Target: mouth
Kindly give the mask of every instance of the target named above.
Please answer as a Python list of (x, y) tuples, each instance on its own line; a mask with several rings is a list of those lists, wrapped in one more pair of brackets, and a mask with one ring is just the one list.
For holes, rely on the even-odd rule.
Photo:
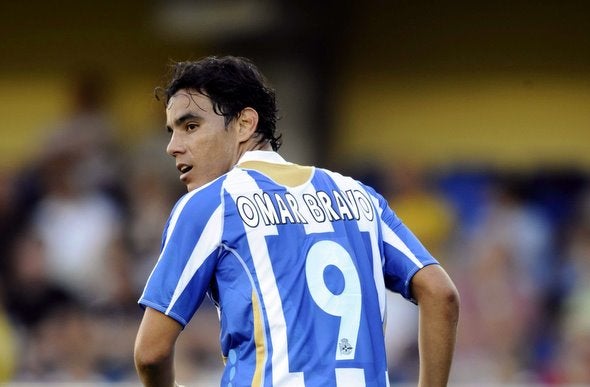
[(177, 164), (176, 168), (181, 172), (180, 180), (182, 180), (186, 179), (186, 175), (191, 171), (193, 167), (191, 165), (183, 164)]

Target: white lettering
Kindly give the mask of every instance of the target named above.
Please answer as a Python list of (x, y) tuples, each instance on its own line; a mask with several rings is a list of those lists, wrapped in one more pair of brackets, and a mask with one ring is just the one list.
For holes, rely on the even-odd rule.
[(341, 219), (337, 212), (333, 209), (331, 199), (327, 193), (322, 191), (317, 191), (316, 194), (323, 206), (327, 214), (330, 221), (339, 220)]
[(317, 198), (313, 195), (309, 194), (303, 194), (303, 198), (309, 210), (316, 222), (320, 223), (326, 221), (326, 214), (321, 208)]
[(254, 227), (258, 226), (259, 222), (259, 217), (258, 212), (255, 205), (251, 200), (244, 196), (239, 196), (236, 201), (236, 205), (241, 218), (249, 227)]
[(272, 202), (270, 195), (264, 192), (262, 198), (257, 192), (253, 196), (254, 200), (264, 221), (265, 225), (278, 224), (278, 216)]
[(359, 205), (359, 209), (363, 212), (362, 213), (367, 220), (372, 221), (374, 218), (374, 210), (369, 200), (362, 192), (358, 190), (354, 190), (353, 193), (354, 197)]
[(283, 194), (279, 193), (270, 194), (266, 192), (255, 192), (251, 197), (241, 196), (237, 198), (236, 203), (238, 212), (244, 223), (250, 227), (257, 227), (261, 221), (267, 226), (287, 223), (308, 224), (308, 219), (301, 211), (301, 203), (305, 203), (310, 214), (315, 222), (319, 223), (343, 220), (359, 220), (361, 216), (371, 222), (375, 217), (375, 211), (371, 202), (365, 193), (360, 190), (353, 190), (341, 191), (333, 190), (331, 195), (324, 191), (320, 191), (304, 193), (300, 196), (296, 196), (289, 192)]
[(294, 219), (287, 206), (281, 197), (278, 193), (275, 193), (275, 199), (279, 210), (280, 218), (280, 224), (286, 224), (288, 219), (290, 223), (294, 223)]
[(351, 211), (346, 202), (338, 191), (333, 191), (333, 193), (338, 211), (340, 212), (340, 216), (344, 219), (352, 220), (355, 218), (354, 217)]
[(297, 223), (301, 223), (306, 224), (308, 223), (304, 216), (300, 213), (299, 205), (295, 197), (290, 193), (285, 193), (285, 197), (288, 203), (295, 218), (295, 222)]

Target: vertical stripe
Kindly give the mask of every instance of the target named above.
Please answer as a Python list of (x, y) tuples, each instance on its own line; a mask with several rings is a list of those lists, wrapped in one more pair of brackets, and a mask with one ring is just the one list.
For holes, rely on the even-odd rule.
[[(271, 362), (272, 366), (272, 385), (279, 386), (304, 386), (303, 372), (289, 373), (289, 365), (287, 331), (286, 323), (281, 300), (266, 242), (266, 236), (277, 235), (278, 231), (276, 226), (272, 225), (266, 226), (262, 224), (256, 228), (248, 230), (246, 235), (254, 266), (261, 296), (266, 313), (272, 346)], [(254, 179), (245, 171), (238, 169), (233, 169), (224, 183), (225, 188), (235, 201), (239, 192), (249, 192), (262, 194), (262, 190), (257, 185)]]
[[(166, 232), (166, 236), (164, 239), (164, 245), (163, 245), (159, 256), (156, 265), (161, 261), (161, 259), (164, 255), (172, 234), (175, 228), (181, 213), (188, 202), (188, 201), (204, 188), (212, 184), (214, 182), (210, 182), (184, 195), (178, 202), (175, 206), (171, 214), (168, 222), (168, 226)], [(140, 300), (144, 298), (147, 290), (147, 286), (150, 282), (152, 277), (156, 270), (155, 266), (148, 278), (146, 282), (146, 286), (143, 291)]]
[[(254, 331), (256, 350), (256, 369), (255, 371), (260, 373), (260, 383), (256, 384), (252, 383), (252, 386), (264, 386), (266, 360), (268, 357), (268, 347), (266, 333), (263, 316), (262, 308), (259, 301), (256, 285), (249, 269), (238, 251), (227, 246), (223, 245), (226, 250), (230, 251), (240, 264), (248, 277), (252, 291), (252, 301), (254, 321)], [(260, 331), (257, 331), (257, 322), (259, 323)], [(259, 369), (258, 364), (260, 360), (261, 366)]]
[(364, 369), (360, 368), (336, 368), (335, 371), (336, 379), (336, 383), (337, 387), (342, 387), (357, 386), (359, 387), (366, 386), (364, 371)]
[(389, 244), (401, 252), (409, 259), (419, 268), (422, 268), (424, 265), (420, 261), (411, 251), (408, 247), (390, 227), (384, 222), (382, 222), (382, 226), (384, 237), (384, 242)]
[(179, 217), (183, 210), (189, 200), (206, 187), (212, 184), (215, 180), (208, 183), (184, 195), (180, 200), (176, 206), (172, 215), (170, 219), (163, 248), (160, 257), (162, 256), (175, 227)]
[[(376, 287), (382, 324), (385, 324), (386, 318), (386, 290), (384, 281), (381, 257), (381, 253), (379, 249), (378, 236), (378, 229), (376, 221), (370, 221), (363, 216), (360, 216), (358, 222), (359, 231), (368, 233), (371, 246), (373, 279)], [(334, 181), (342, 192), (352, 189), (358, 189), (372, 199), (372, 204), (377, 214), (379, 209), (378, 202), (370, 194), (366, 193), (364, 189), (354, 180), (332, 172), (327, 172)]]
[[(304, 227), (306, 234), (321, 233), (333, 232), (334, 229), (330, 221), (326, 221), (322, 222), (318, 222), (313, 215), (308, 203), (300, 203), (299, 205), (308, 223), (304, 225)], [(311, 197), (315, 197), (315, 189), (313, 185), (308, 183), (303, 190), (299, 190), (297, 195), (293, 195), (298, 199), (301, 198), (303, 194), (307, 193), (311, 195)], [(322, 209), (320, 210), (325, 212), (320, 204), (316, 210)], [(291, 190), (290, 192), (295, 192), (295, 190)]]
[(220, 246), (222, 231), (221, 218), (222, 220), (222, 206), (220, 205), (215, 210), (209, 219), (187, 262), (179, 279), (166, 313), (169, 314), (178, 299), (192, 278), (208, 256)]
[(263, 384), (264, 369), (266, 360), (266, 353), (264, 333), (264, 329), (258, 296), (254, 288), (252, 290), (252, 300), (254, 323), (254, 338), (256, 349), (256, 364), (254, 374), (252, 381), (252, 386), (262, 386)]

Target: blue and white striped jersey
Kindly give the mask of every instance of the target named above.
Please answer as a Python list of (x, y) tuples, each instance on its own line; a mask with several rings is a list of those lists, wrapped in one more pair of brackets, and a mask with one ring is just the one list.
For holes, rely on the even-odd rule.
[(223, 386), (388, 386), (388, 378), (384, 341), (385, 289), (389, 289), (411, 300), (410, 279), (421, 267), (437, 262), (394, 214), (383, 197), (370, 188), (348, 177), (326, 170), (287, 163), (275, 152), (254, 151), (245, 153), (236, 168), (206, 185), (184, 195), (174, 207), (164, 232), (161, 254), (139, 301), (140, 305), (154, 308), (186, 326), (208, 292), (218, 307), (221, 327), (220, 342), (226, 365), (221, 382)]

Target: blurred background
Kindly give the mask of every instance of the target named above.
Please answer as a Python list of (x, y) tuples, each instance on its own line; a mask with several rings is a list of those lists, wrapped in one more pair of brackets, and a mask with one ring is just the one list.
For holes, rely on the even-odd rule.
[[(450, 272), (462, 294), (462, 311), (451, 385), (590, 385), (590, 21), (590, 3), (583, 1), (422, 2), (394, 1), (335, 2), (250, 0), (116, 1), (87, 2), (64, 0), (0, 3), (0, 239), (0, 383), (18, 385), (79, 383), (137, 385), (132, 356), (133, 341), (142, 312), (135, 303), (159, 253), (161, 230), (176, 199), (184, 192), (172, 162), (165, 154), (164, 107), (152, 97), (154, 88), (164, 82), (170, 61), (228, 54), (253, 58), (278, 92), (284, 146), (280, 152), (291, 161), (342, 170), (386, 193), (392, 207)], [(207, 300), (182, 335), (177, 352), (178, 380), (191, 385), (218, 385), (222, 365), (218, 344), (217, 313)], [(414, 384), (417, 378), (416, 307), (391, 294), (387, 331), (390, 375), (393, 385)]]

